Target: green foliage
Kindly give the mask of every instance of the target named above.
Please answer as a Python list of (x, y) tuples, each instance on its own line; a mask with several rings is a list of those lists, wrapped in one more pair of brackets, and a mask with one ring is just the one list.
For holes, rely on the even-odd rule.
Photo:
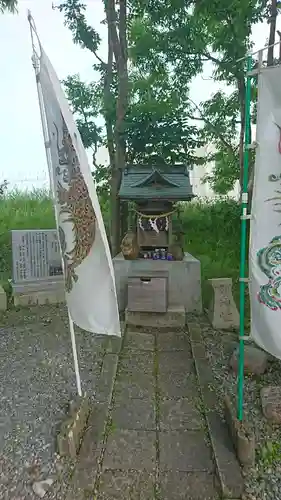
[(129, 163), (148, 163), (163, 162), (169, 164), (182, 163), (192, 165), (199, 161), (195, 154), (195, 149), (202, 144), (198, 138), (196, 126), (191, 124), (189, 119), (190, 103), (179, 91), (174, 88), (171, 77), (165, 72), (154, 71), (146, 75), (136, 71), (133, 75), (131, 97), (126, 121), (127, 159)]
[(102, 128), (96, 125), (96, 120), (99, 116), (101, 105), (101, 94), (99, 85), (93, 82), (89, 84), (82, 82), (79, 75), (75, 74), (76, 75), (69, 76), (62, 82), (64, 86), (68, 99), (70, 102), (83, 143), (86, 149), (91, 148), (96, 153), (98, 147), (102, 142)]
[(209, 1), (173, 0), (166, 2), (162, 0), (131, 0), (132, 12), (136, 19), (132, 26), (132, 56), (134, 63), (141, 66), (145, 71), (167, 65), (172, 75), (174, 88), (180, 88), (183, 95), (187, 96), (191, 77), (200, 74), (206, 60), (213, 65), (212, 80), (223, 83), (233, 89), (229, 96), (221, 92), (216, 92), (206, 103), (201, 103), (198, 116), (198, 109), (194, 109), (195, 119), (201, 123), (198, 131), (199, 139), (206, 144), (212, 143), (216, 148), (218, 154), (213, 158), (205, 158), (215, 160), (215, 168), (212, 176), (208, 178), (215, 190), (220, 193), (228, 191), (239, 177), (240, 168), (242, 168), (241, 159), (238, 154), (239, 133), (244, 124), (245, 90), (245, 62), (243, 58), (251, 47), (250, 36), (254, 25), (269, 16), (270, 2), (262, 0), (235, 0), (231, 2), (224, 0)]
[(268, 441), (264, 445), (259, 448), (258, 453), (258, 459), (264, 467), (269, 467), (278, 462), (280, 462), (281, 458), (281, 443)]
[(16, 13), (17, 11), (18, 0), (0, 0), (0, 12), (2, 13), (6, 11), (13, 13)]
[[(207, 0), (129, 0), (128, 5), (128, 40), (130, 93), (124, 133), (127, 146), (127, 162), (151, 162), (160, 161), (193, 164), (199, 161), (194, 154), (197, 146), (212, 144), (216, 150), (215, 154), (200, 160), (200, 163), (214, 160), (214, 171), (206, 178), (217, 193), (226, 193), (233, 187), (243, 168), (242, 158), (245, 99), (245, 57), (251, 46), (251, 32), (255, 24), (269, 17), (271, 1), (267, 0), (216, 0), (211, 3)], [(71, 31), (75, 42), (88, 49), (95, 55), (98, 63), (95, 67), (100, 73), (99, 87), (101, 102), (100, 112), (104, 119), (114, 124), (116, 116), (116, 104), (117, 90), (115, 64), (112, 72), (111, 97), (104, 102), (102, 95), (107, 65), (98, 55), (100, 40), (99, 33), (86, 23), (86, 6), (77, 0), (66, 0), (58, 7), (64, 14), (65, 23)], [(189, 97), (189, 89), (193, 77), (201, 73), (206, 62), (212, 63), (212, 80), (229, 87), (230, 93), (219, 91), (196, 108)], [(253, 82), (253, 118), (256, 113), (256, 82)], [(80, 91), (76, 86), (69, 94), (70, 101), (77, 99), (75, 93)], [(80, 122), (80, 129), (86, 126)]]
[(56, 7), (59, 11), (64, 13), (64, 20), (65, 24), (70, 30), (72, 34), (74, 43), (79, 45), (83, 48), (87, 48), (89, 50), (94, 53), (97, 51), (101, 41), (100, 35), (98, 33), (95, 29), (88, 25), (85, 14), (86, 8), (86, 4), (85, 4), (79, 0), (67, 0), (61, 3)]

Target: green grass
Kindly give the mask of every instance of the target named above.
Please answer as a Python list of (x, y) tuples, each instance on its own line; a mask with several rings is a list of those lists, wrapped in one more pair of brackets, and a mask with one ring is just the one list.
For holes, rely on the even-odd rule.
[[(193, 203), (186, 206), (182, 215), (182, 219), (184, 234), (184, 246), (186, 250), (199, 259), (201, 263), (203, 290), (203, 298), (205, 306), (208, 303), (210, 290), (206, 281), (210, 278), (229, 277), (233, 279), (233, 291), (237, 306), (239, 301), (239, 279), (240, 257), (240, 207), (238, 203), (233, 200), (225, 199)], [(248, 312), (248, 300), (247, 299), (246, 308)]]
[[(203, 295), (205, 306), (208, 301), (208, 288), (205, 283), (208, 278), (229, 277), (233, 279), (235, 298), (238, 304), (238, 299), (240, 239), (240, 207), (235, 201), (224, 199), (207, 202), (200, 202), (184, 205), (181, 217), (184, 234), (184, 243), (185, 249), (201, 261), (203, 288)], [(49, 229), (55, 227), (54, 213), (51, 201), (46, 191), (37, 190), (32, 192), (13, 191), (0, 200), (0, 278), (2, 282), (11, 277), (11, 244), (10, 229)], [(108, 210), (105, 209), (105, 219), (108, 220)]]

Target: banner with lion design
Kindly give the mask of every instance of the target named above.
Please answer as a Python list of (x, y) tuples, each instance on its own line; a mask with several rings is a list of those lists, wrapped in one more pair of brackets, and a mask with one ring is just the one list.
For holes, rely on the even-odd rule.
[(101, 212), (93, 180), (86, 153), (67, 101), (57, 76), (48, 58), (41, 47), (40, 68), (37, 76), (41, 88), (48, 131), (49, 142), (46, 146), (47, 152), (51, 158), (50, 178), (53, 191), (58, 232), (64, 269), (66, 297), (71, 318), (75, 324), (83, 329), (94, 333), (120, 336), (120, 327), (113, 266)]
[(281, 84), (281, 66), (262, 69), (259, 76), (257, 122), (257, 140), (254, 188), (253, 193), (249, 260), (250, 268), (250, 282), (249, 286), (251, 303), (251, 335), (257, 344), (277, 358), (281, 359)]

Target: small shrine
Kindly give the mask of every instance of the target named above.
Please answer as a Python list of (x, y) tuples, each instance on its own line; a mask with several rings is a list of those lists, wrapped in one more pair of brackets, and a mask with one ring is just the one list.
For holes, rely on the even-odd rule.
[(124, 236), (121, 247), (124, 258), (132, 260), (140, 258), (159, 260), (182, 260), (184, 254), (179, 239), (179, 232), (173, 233), (172, 216), (177, 213), (179, 219), (179, 210), (175, 203), (179, 201), (189, 201), (194, 197), (187, 167), (183, 165), (130, 165), (123, 170), (119, 194), (120, 200), (129, 202), (129, 217), (128, 232)]

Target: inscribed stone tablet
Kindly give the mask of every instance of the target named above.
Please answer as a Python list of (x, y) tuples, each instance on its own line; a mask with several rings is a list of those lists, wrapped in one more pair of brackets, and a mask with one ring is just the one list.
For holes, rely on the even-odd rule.
[(13, 281), (15, 284), (45, 280), (49, 281), (62, 275), (62, 268), (59, 244), (56, 230), (12, 230), (12, 248), (13, 270)]

